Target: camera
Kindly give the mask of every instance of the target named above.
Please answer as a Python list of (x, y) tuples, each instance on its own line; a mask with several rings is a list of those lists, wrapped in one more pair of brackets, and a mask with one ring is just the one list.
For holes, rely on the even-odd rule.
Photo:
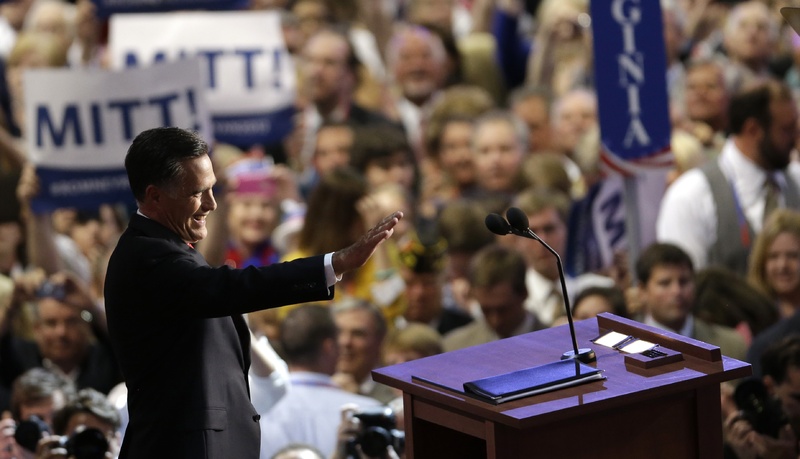
[(19, 422), (14, 433), (14, 437), (17, 444), (28, 451), (35, 452), (38, 442), (46, 435), (50, 434), (50, 428), (40, 417), (33, 415), (27, 419)]
[(78, 459), (104, 459), (110, 445), (103, 432), (95, 428), (86, 428), (62, 439), (65, 443), (68, 456)]
[(757, 378), (750, 378), (739, 383), (735, 389), (733, 397), (737, 407), (743, 412), (743, 417), (752, 427), (758, 433), (772, 437), (777, 438), (781, 428), (789, 422), (781, 408), (780, 401), (770, 396), (763, 382)]
[(396, 428), (396, 418), (390, 407), (376, 407), (363, 410), (352, 415), (360, 420), (362, 427), (361, 433), (347, 445), (348, 457), (359, 457), (356, 446), (360, 445), (362, 451), (366, 456), (385, 458), (387, 447), (391, 446), (398, 455), (403, 455), (405, 444), (405, 433)]
[(64, 285), (60, 284), (53, 283), (49, 281), (45, 281), (36, 290), (35, 294), (37, 298), (53, 298), (59, 301), (63, 301), (66, 297), (66, 290)]
[[(100, 430), (93, 428), (86, 428), (68, 436), (61, 437), (59, 443), (66, 451), (67, 456), (77, 459), (104, 459), (109, 447), (109, 443), (104, 434)], [(34, 415), (18, 424), (14, 434), (15, 440), (20, 446), (31, 452), (35, 452), (39, 441), (46, 435), (51, 433), (49, 426), (38, 416)]]

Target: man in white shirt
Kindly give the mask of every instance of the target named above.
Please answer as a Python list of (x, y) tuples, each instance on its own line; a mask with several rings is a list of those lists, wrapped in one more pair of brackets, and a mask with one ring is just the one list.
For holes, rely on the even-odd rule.
[(394, 106), (407, 134), (409, 142), (418, 154), (423, 143), (422, 126), (428, 116), (432, 105), (441, 90), (445, 77), (447, 54), (439, 36), (421, 26), (404, 26), (393, 35), (387, 50), (387, 60), (391, 76), (398, 93)]
[(339, 353), (337, 342), (337, 328), (329, 308), (318, 305), (303, 305), (291, 311), (281, 324), (280, 343), (288, 365), (290, 383), (286, 395), (271, 409), (262, 415), (261, 459), (267, 459), (283, 447), (291, 443), (302, 443), (314, 446), (328, 457), (332, 456), (336, 446), (341, 407), (347, 404), (355, 404), (361, 407), (376, 406), (380, 403), (371, 398), (345, 391), (336, 385), (331, 378), (335, 370)]
[(742, 90), (733, 97), (730, 103), (729, 123), (731, 134), (717, 160), (683, 174), (668, 188), (662, 200), (656, 227), (659, 242), (672, 242), (688, 252), (698, 270), (714, 264), (722, 265), (742, 274), (746, 272), (747, 258), (752, 242), (761, 229), (770, 190), (777, 188), (777, 207), (800, 207), (798, 188), (800, 181), (800, 164), (789, 161), (797, 136), (798, 113), (790, 90), (784, 83), (770, 80)]

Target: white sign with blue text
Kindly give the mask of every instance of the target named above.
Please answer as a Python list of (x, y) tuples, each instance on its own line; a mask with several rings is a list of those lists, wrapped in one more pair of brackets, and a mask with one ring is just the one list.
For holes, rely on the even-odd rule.
[(112, 15), (110, 22), (109, 49), (111, 66), (116, 69), (145, 66), (197, 56), (204, 62), (203, 73), (208, 89), (208, 101), (216, 140), (246, 148), (256, 144), (278, 143), (291, 131), (296, 87), (294, 67), (283, 39), (279, 15), (275, 12), (259, 11), (238, 11), (234, 12), (186, 12)]
[(34, 211), (47, 211), (60, 207), (74, 207), (92, 209), (105, 202), (131, 201), (131, 197), (124, 169), (124, 157), (131, 142), (138, 133), (149, 128), (164, 126), (175, 126), (196, 130), (209, 140), (209, 123), (205, 97), (205, 83), (199, 72), (201, 62), (195, 58), (180, 62), (147, 68), (116, 72), (87, 69), (47, 69), (27, 71), (24, 76), (25, 115), (27, 130), (27, 146), (41, 183), (41, 192), (33, 203)]

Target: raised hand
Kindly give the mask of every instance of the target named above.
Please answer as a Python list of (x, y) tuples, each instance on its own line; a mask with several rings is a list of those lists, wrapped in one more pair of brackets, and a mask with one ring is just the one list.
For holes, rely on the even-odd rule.
[(392, 235), (396, 225), (403, 216), (402, 212), (398, 211), (386, 217), (360, 237), (358, 241), (348, 247), (335, 252), (332, 257), (332, 265), (335, 273), (338, 277), (346, 272), (362, 267), (376, 250), (378, 246)]

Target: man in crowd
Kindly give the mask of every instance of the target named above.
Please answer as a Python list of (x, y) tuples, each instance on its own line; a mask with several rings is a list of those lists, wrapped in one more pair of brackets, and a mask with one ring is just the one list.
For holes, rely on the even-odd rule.
[(389, 387), (372, 380), (371, 371), (381, 366), (382, 360), (382, 346), (387, 333), (387, 326), (382, 312), (376, 307), (365, 301), (353, 298), (337, 302), (334, 306), (334, 318), (338, 331), (339, 356), (337, 366), (336, 382), (352, 392), (371, 397), (383, 403), (388, 403), (397, 396)]
[(745, 88), (731, 99), (728, 119), (731, 134), (724, 146), (718, 160), (709, 162), (701, 168), (689, 170), (678, 178), (667, 190), (662, 200), (656, 225), (657, 239), (661, 242), (671, 242), (683, 248), (690, 256), (698, 270), (714, 264), (723, 266), (745, 276), (750, 247), (768, 214), (777, 207), (800, 208), (800, 164), (789, 161), (797, 135), (798, 113), (790, 88), (781, 82), (770, 80)]
[(335, 450), (341, 406), (352, 403), (364, 408), (380, 404), (374, 399), (346, 391), (335, 385), (331, 377), (336, 370), (338, 355), (337, 330), (330, 308), (318, 305), (303, 305), (291, 311), (281, 324), (280, 347), (288, 365), (290, 377), (288, 393), (267, 413), (255, 407), (269, 418), (262, 421), (261, 458), (268, 459), (282, 447), (292, 443), (301, 443), (314, 446), (329, 458)]
[(471, 262), (469, 276), (471, 295), (479, 304), (482, 316), (469, 324), (453, 330), (444, 337), (443, 346), (445, 351), (449, 351), (482, 344), (500, 339), (523, 334), (544, 328), (533, 313), (526, 310), (524, 306), (528, 293), (525, 281), (526, 267), (524, 258), (516, 251), (498, 244), (493, 244), (480, 250)]
[(640, 300), (643, 310), (641, 322), (650, 325), (718, 346), (724, 355), (743, 360), (746, 352), (746, 345), (743, 339), (737, 332), (730, 328), (706, 322), (691, 314), (695, 299), (695, 274), (691, 258), (680, 248), (672, 244), (664, 243), (653, 243), (642, 252), (636, 264), (636, 273), (640, 287)]

